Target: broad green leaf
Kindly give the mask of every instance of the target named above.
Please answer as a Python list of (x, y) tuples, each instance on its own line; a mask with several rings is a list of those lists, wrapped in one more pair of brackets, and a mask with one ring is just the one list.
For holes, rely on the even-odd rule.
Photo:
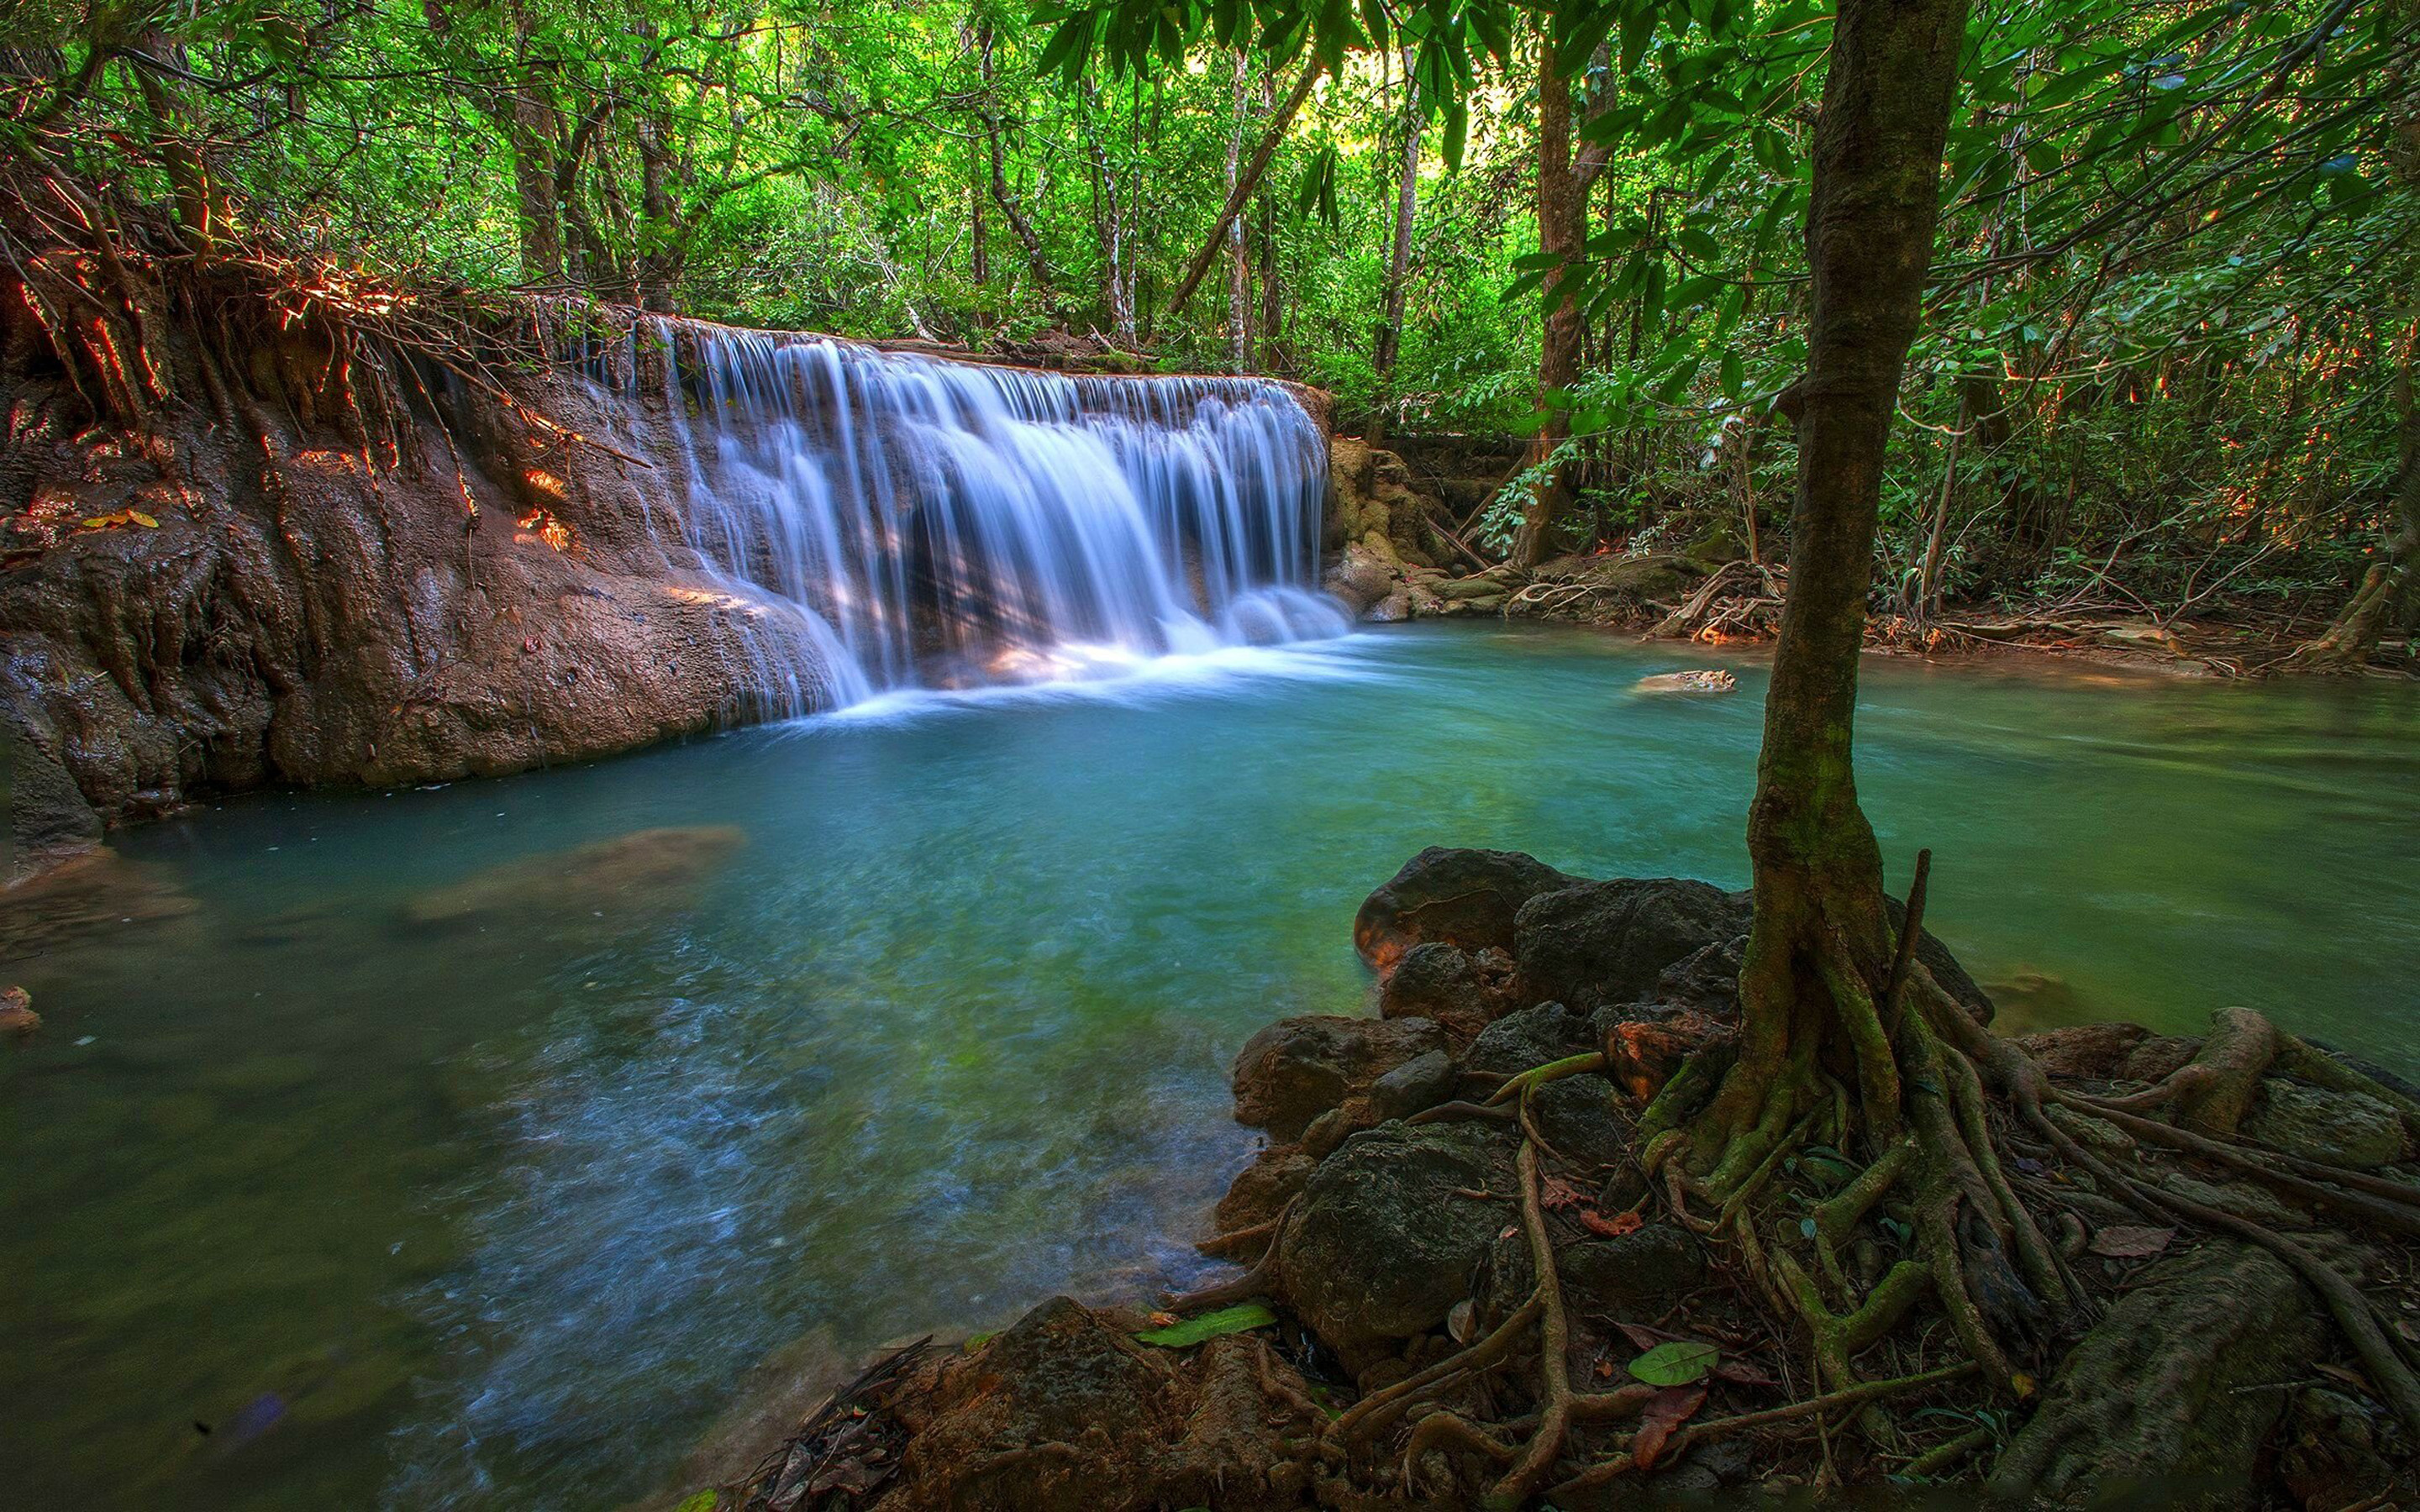
[(1165, 1327), (1140, 1332), (1134, 1335), (1138, 1342), (1162, 1348), (1176, 1349), (1189, 1348), (1214, 1338), (1267, 1326), (1276, 1322), (1276, 1316), (1264, 1304), (1248, 1303), (1201, 1315)]
[(1687, 1385), (1706, 1378), (1719, 1362), (1720, 1350), (1713, 1344), (1689, 1340), (1673, 1340), (1656, 1345), (1631, 1361), (1627, 1366), (1630, 1375), (1645, 1383), (1660, 1387)]

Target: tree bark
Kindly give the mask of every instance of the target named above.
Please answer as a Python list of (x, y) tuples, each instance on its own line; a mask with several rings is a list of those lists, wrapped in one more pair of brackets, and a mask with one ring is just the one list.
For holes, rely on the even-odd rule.
[(979, 65), (985, 94), (984, 118), (992, 197), (1024, 252), (1037, 291), (1047, 297), (1051, 282), (1047, 255), (1039, 233), (1011, 195), (1005, 173), (1005, 153), (996, 100), (990, 95), (995, 74), (992, 31), (987, 22), (979, 28), (977, 35)]
[(1373, 342), (1373, 364), (1377, 381), (1379, 407), (1370, 424), (1372, 445), (1382, 445), (1394, 398), (1393, 377), (1400, 357), (1410, 247), (1417, 218), (1418, 182), (1422, 121), (1418, 83), (1413, 72), (1416, 52), (1407, 45), (1401, 53), (1404, 71), (1404, 144), (1399, 180), (1395, 222), (1384, 293), (1382, 318)]
[(1186, 273), (1164, 309), (1171, 316), (1182, 311), (1225, 242), (1228, 229), (1258, 187), (1292, 119), (1307, 99), (1322, 72), (1322, 65), (1315, 58), (1307, 63), (1302, 77), (1270, 120), (1261, 141), (1232, 189), (1208, 238), (1187, 268)]
[[(1566, 465), (1552, 460), (1571, 435), (1568, 413), (1558, 401), (1578, 378), (1584, 328), (1582, 314), (1570, 289), (1581, 275), (1578, 260), (1585, 239), (1588, 193), (1607, 158), (1604, 148), (1590, 146), (1575, 160), (1572, 88), (1554, 56), (1552, 39), (1542, 31), (1537, 210), (1541, 251), (1565, 259), (1544, 280), (1544, 296), (1548, 302), (1542, 340), (1538, 390), (1544, 419), (1521, 464), (1530, 479), (1522, 521), (1514, 539), (1510, 561), (1524, 571), (1534, 568), (1550, 548), (1554, 529), (1570, 503), (1572, 492)], [(1592, 101), (1590, 116), (1604, 110), (1609, 100)]]
[[(1807, 368), (1790, 397), (1799, 445), (1787, 594), (1773, 666), (1748, 838), (1755, 918), (1742, 974), (1743, 1032), (1738, 1059), (1708, 1118), (1736, 1134), (1797, 1117), (1804, 1102), (1775, 1096), (1795, 1080), (1800, 1100), (1812, 1091), (1812, 1067), (1844, 1058), (1841, 997), (1863, 990), (1879, 999), (1892, 956), (1878, 843), (1857, 802), (1852, 759), (1853, 724), (1886, 446), (1907, 351), (1918, 327), (1934, 238), (1943, 148), (1955, 98), (1967, 0), (1844, 0), (1838, 11), (1828, 73), (1813, 136), (1813, 183), (1805, 239), (1813, 284)], [(1867, 1106), (1869, 1126), (1898, 1123), (1898, 1108)]]
[[(1249, 264), (1243, 218), (1239, 213), (1227, 221), (1229, 361), (1233, 370), (1240, 373), (1249, 367), (1250, 351)], [(1239, 49), (1234, 56), (1234, 91), (1233, 118), (1228, 141), (1224, 181), (1231, 200), (1234, 195), (1240, 172), (1243, 139), (1249, 108), (1249, 56)]]

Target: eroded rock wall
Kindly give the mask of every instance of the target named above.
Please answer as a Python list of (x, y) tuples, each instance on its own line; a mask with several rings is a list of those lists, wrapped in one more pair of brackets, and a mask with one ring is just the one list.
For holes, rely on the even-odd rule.
[[(219, 413), (164, 409), (135, 429), (92, 428), (68, 376), (27, 363), (0, 376), (10, 444), (0, 469), (0, 711), (12, 842), (0, 869), (20, 875), (116, 823), (170, 810), (194, 795), (276, 783), (389, 785), (485, 775), (615, 752), (745, 716), (768, 657), (814, 676), (793, 612), (743, 599), (678, 546), (678, 490), (635, 452), (579, 437), (630, 437), (660, 420), (603, 412), (599, 394), (576, 377), (524, 378), (512, 395), (446, 386), (442, 373), (420, 373), (410, 420), (384, 436), (256, 395), (237, 395)], [(517, 419), (514, 405), (532, 406), (562, 429)]]

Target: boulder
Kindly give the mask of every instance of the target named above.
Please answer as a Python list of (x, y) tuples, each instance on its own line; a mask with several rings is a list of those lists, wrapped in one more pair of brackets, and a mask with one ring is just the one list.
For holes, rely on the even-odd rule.
[(2024, 1036), (2015, 1041), (2039, 1061), (2050, 1075), (2060, 1079), (2097, 1081), (2156, 1081), (2192, 1057), (2194, 1041), (2157, 1035), (2141, 1026), (2128, 1023), (2080, 1024)]
[(1527, 855), (1515, 852), (1431, 847), (1420, 852), (1364, 902), (1355, 919), (1354, 942), (1363, 960), (1384, 975), (1413, 946), (1432, 939), (1471, 950), (1491, 948), (1510, 951), (1515, 943), (1515, 917), (1532, 898), (1582, 882)]
[(1437, 1022), (1460, 1041), (1473, 1036), (1517, 1003), (1517, 976), (1511, 955), (1493, 947), (1471, 952), (1439, 941), (1425, 941), (1405, 950), (1381, 986), (1379, 1000), (1380, 1014), (1388, 1017), (1420, 1016)]
[(1532, 896), (1518, 912), (1514, 952), (1526, 990), (1536, 997), (1556, 998), (1587, 1011), (1607, 1003), (1637, 1001), (1651, 993), (1667, 970), (1708, 946), (1745, 934), (1751, 912), (1748, 893), (1726, 893), (1703, 882), (1677, 879), (1621, 879), (1581, 884)]
[(1653, 1000), (1720, 1018), (1735, 1014), (1738, 1002), (1738, 980), (1746, 942), (1745, 934), (1727, 940), (1709, 944), (1666, 967), (1657, 979), (1652, 994)]
[(0, 707), (0, 889), (7, 889), (68, 858), (99, 846), (103, 832), (100, 817), (86, 802), (72, 775), (30, 731), (20, 731), (5, 707)]
[(1431, 1052), (1448, 1049), (1446, 1032), (1432, 1021), (1417, 1018), (1376, 1019), (1311, 1014), (1279, 1021), (1255, 1033), (1238, 1055), (1232, 1073), (1238, 1122), (1265, 1129), (1280, 1142), (1297, 1141), (1313, 1119), (1365, 1091), (1383, 1074)]
[(1600, 1047), (1590, 1017), (1554, 1000), (1504, 1017), (1488, 1026), (1463, 1053), (1462, 1069), (1468, 1072), (1510, 1076), (1547, 1063)]
[(1311, 1175), (1282, 1240), (1279, 1263), (1287, 1300), (1301, 1319), (1355, 1368), (1388, 1343), (1435, 1328), (1468, 1292), (1473, 1271), (1505, 1224), (1513, 1222), (1512, 1159), (1516, 1138), (1508, 1128), (1492, 1122), (1450, 1121), (1420, 1125), (1391, 1122), (1355, 1135)]
[(900, 1458), (898, 1480), (876, 1504), (885, 1512), (959, 1512), (963, 1509), (1011, 1509), (1015, 1512), (1094, 1512), (1125, 1507), (1216, 1505), (1244, 1512), (1279, 1512), (1300, 1505), (1308, 1471), (1283, 1442), (1307, 1432), (1308, 1396), (1298, 1374), (1258, 1335), (1231, 1335), (1186, 1352), (1141, 1346), (1100, 1315), (1061, 1297), (1041, 1304), (975, 1352), (947, 1360), (898, 1414), (912, 1435)]
[(2243, 1132), (2257, 1142), (2302, 1158), (2357, 1170), (2372, 1170), (2402, 1160), (2406, 1152), (2405, 1130), (2400, 1115), (2390, 1105), (2365, 1093), (2324, 1089), (2278, 1076), (2264, 1077), (2258, 1103), (2243, 1125)]
[(1406, 1118), (1449, 1100), (1454, 1090), (1460, 1074), (1445, 1050), (1432, 1050), (1377, 1078), (1367, 1094), (1370, 1111), (1374, 1121)]
[[(1677, 1226), (1652, 1221), (1623, 1236), (1564, 1235), (1559, 1223), (1554, 1229), (1557, 1266), (1574, 1312), (1622, 1317), (1657, 1316), (1705, 1283), (1708, 1270), (1701, 1242)], [(1500, 1319), (1518, 1308), (1535, 1288), (1535, 1273), (1525, 1235), (1501, 1233), (1493, 1244), (1480, 1297), (1481, 1310), (1487, 1319)]]
[(1325, 587), (1357, 616), (1362, 615), (1402, 586), (1403, 568), (1390, 550), (1381, 551), (1357, 539), (1348, 544), (1326, 574)]
[(2303, 1380), (2327, 1342), (2329, 1326), (2320, 1304), (2285, 1264), (2256, 1246), (2222, 1239), (2152, 1263), (2060, 1364), (2039, 1408), (1998, 1461), (1990, 1489), (2010, 1498), (2101, 1505), (2245, 1505), (2257, 1500), (2255, 1468), (2288, 1400), (2274, 1383)]
[(1556, 1151), (1584, 1169), (1602, 1169), (1619, 1165), (1630, 1154), (1631, 1119), (1617, 1101), (1614, 1085), (1602, 1074), (1581, 1074), (1558, 1079), (1535, 1089), (1531, 1096), (1533, 1116), (1540, 1132)]
[(1269, 1221), (1300, 1192), (1318, 1162), (1295, 1144), (1282, 1144), (1263, 1148), (1251, 1165), (1238, 1173), (1214, 1209), (1215, 1232), (1221, 1234), (1233, 1233)]

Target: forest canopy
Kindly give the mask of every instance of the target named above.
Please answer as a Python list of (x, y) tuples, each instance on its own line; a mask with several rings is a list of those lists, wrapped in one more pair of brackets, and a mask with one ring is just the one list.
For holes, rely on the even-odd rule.
[[(1537, 433), (1528, 479), (1465, 524), (1485, 549), (1525, 556), (1646, 535), (1691, 507), (1775, 519), (1795, 458), (1773, 407), (1805, 364), (1807, 168), (1832, 17), (1813, 1), (1632, 0), (1542, 12), (1506, 4), (1093, 6), (699, 4), (655, 0), (101, 4), (17, 3), (0, 54), (0, 130), (22, 162), (175, 212), (188, 238), (256, 239), (413, 285), (551, 292), (756, 325), (994, 347), (1063, 332), (1171, 367), (1265, 370), (1332, 390), (1348, 425)], [(1884, 505), (1885, 581), (1908, 609), (1997, 593), (2121, 594), (2164, 615), (2223, 593), (2252, 612), (2326, 607), (2397, 532), (2398, 426), (2407, 424), (2420, 151), (2412, 14), (2392, 1), (1994, 4), (1970, 13), (1925, 326), (1912, 358)], [(1540, 532), (1521, 520), (1542, 482), (1567, 498)], [(82, 213), (34, 193), (37, 217)]]

